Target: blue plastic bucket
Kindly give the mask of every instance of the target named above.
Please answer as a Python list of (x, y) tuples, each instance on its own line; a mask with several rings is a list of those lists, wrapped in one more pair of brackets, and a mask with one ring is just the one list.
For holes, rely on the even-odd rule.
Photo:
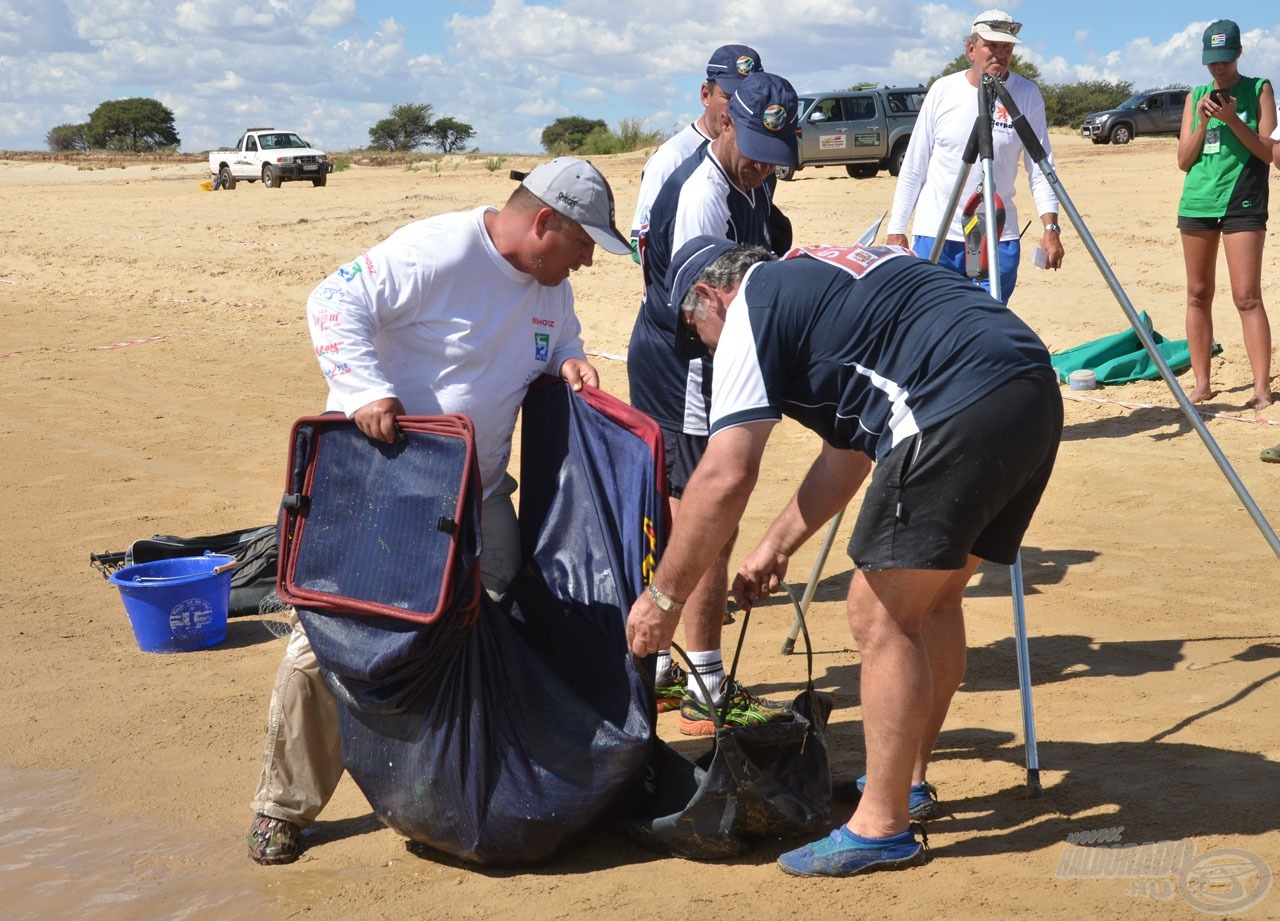
[(232, 573), (236, 562), (233, 556), (207, 553), (198, 557), (182, 557), (137, 564), (120, 569), (110, 575), (110, 581), (118, 587), (136, 639), (142, 651), (160, 653), (194, 651), (215, 645), (225, 638), (228, 614)]

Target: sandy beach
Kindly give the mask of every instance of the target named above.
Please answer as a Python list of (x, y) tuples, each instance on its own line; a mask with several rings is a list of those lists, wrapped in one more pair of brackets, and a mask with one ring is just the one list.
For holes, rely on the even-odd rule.
[[(509, 171), (538, 161), (514, 156), (490, 172), (482, 158), (448, 157), (437, 168), (352, 167), (328, 182), (203, 192), (204, 165), (173, 163), (106, 169), (0, 160), (0, 372), (5, 574), (0, 583), (0, 662), (8, 681), (0, 716), (0, 867), (4, 867), (4, 918), (154, 918), (469, 919), (700, 916), (729, 919), (1189, 917), (1246, 903), (1177, 876), (1089, 878), (1070, 854), (1085, 834), (1128, 846), (1177, 841), (1200, 857), (1212, 852), (1257, 872), (1280, 872), (1280, 836), (1272, 794), (1280, 785), (1280, 630), (1276, 616), (1276, 555), (1161, 380), (1065, 395), (1067, 421), (1057, 469), (1022, 552), (1043, 798), (1027, 798), (1009, 570), (982, 568), (967, 593), (969, 665), (931, 772), (946, 812), (929, 826), (933, 860), (922, 868), (839, 881), (785, 877), (773, 860), (796, 841), (765, 842), (744, 858), (713, 864), (656, 856), (608, 829), (552, 865), (532, 870), (477, 870), (417, 853), (376, 819), (357, 787), (346, 778), (295, 865), (263, 869), (247, 860), (244, 848), (272, 678), (283, 650), (272, 615), (233, 618), (224, 644), (195, 654), (140, 653), (116, 590), (89, 566), (88, 556), (156, 533), (207, 534), (272, 522), (281, 496), (289, 425), (323, 406), (326, 385), (313, 357), (302, 308), (308, 292), (332, 270), (413, 219), (506, 199)], [(1173, 138), (1141, 138), (1126, 147), (1098, 147), (1068, 134), (1054, 136), (1058, 175), (1128, 297), (1169, 338), (1183, 338), (1185, 278), (1174, 214), (1181, 184)], [(1238, 320), (1220, 256), (1214, 377), (1220, 393), (1204, 407), (1209, 434), (1266, 517), (1280, 521), (1280, 467), (1259, 462), (1258, 450), (1280, 441), (1280, 402), (1259, 414), (1243, 409), (1251, 391)], [(1055, 352), (1127, 327), (1126, 316), (1064, 213), (1064, 269), (1037, 272), (1025, 257), (1012, 306)], [(858, 654), (844, 619), (849, 514), (810, 610), (816, 683), (836, 696), (830, 739), (837, 779), (862, 773)], [(854, 180), (831, 168), (803, 170), (777, 190), (799, 243), (850, 242), (891, 205), (894, 179)], [(597, 251), (595, 265), (573, 276), (578, 309), (606, 390), (626, 397), (624, 356), (641, 289), (637, 265)], [(787, 422), (776, 430), (737, 545), (745, 553), (789, 496), (817, 448), (816, 437)], [(804, 683), (804, 656), (779, 654), (792, 609), (776, 599), (753, 614), (740, 677), (767, 697), (792, 697)], [(613, 185), (626, 232), (644, 152), (596, 160)], [(1280, 315), (1280, 226), (1271, 228), (1264, 258), (1264, 294), (1274, 319)], [(692, 756), (708, 744), (678, 736), (675, 713), (660, 717), (661, 734)], [(818, 551), (816, 539), (793, 560), (792, 577), (803, 582)], [(1280, 917), (1280, 895), (1270, 892), (1246, 917)], [(1034, 209), (1024, 183), (1017, 196), (1025, 223)]]

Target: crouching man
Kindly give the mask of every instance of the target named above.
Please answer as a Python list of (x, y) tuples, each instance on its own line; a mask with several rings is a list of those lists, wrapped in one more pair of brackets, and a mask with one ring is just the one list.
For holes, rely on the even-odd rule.
[(684, 245), (669, 265), (669, 307), (679, 311), (681, 347), (702, 347), (715, 358), (708, 447), (689, 484), (682, 510), (650, 588), (629, 611), (628, 640), (637, 656), (668, 647), (678, 618), (663, 609), (686, 598), (744, 513), (770, 432), (784, 414), (817, 433), (824, 443), (797, 492), (738, 570), (732, 589), (743, 607), (779, 588), (792, 554), (821, 526), (845, 507), (876, 463), (848, 549), (856, 567), (847, 602), (847, 618), (862, 656), (861, 697), (866, 745), (866, 787), (852, 818), (826, 838), (780, 856), (782, 870), (800, 876), (844, 876), (923, 863), (927, 855), (910, 826), (910, 792), (924, 784), (928, 761), (966, 664), (962, 592), (981, 559), (1011, 565), (1053, 468), (1062, 427), (1062, 402), (1046, 348), (1019, 318), (966, 280), (899, 247), (811, 247), (774, 262), (764, 249), (699, 236)]

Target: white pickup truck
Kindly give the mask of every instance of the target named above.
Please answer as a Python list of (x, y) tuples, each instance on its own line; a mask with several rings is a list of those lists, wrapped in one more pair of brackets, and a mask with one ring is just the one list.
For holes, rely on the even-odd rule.
[(295, 133), (271, 128), (252, 128), (245, 131), (234, 149), (214, 150), (209, 153), (209, 168), (214, 180), (214, 188), (234, 189), (237, 181), (253, 182), (260, 179), (267, 188), (278, 188), (284, 181), (310, 180), (315, 187), (324, 186), (333, 167), (325, 152), (312, 148)]

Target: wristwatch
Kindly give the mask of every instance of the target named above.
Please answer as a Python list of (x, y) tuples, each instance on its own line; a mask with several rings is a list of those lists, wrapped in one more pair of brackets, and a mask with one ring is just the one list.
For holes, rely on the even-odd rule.
[(661, 610), (666, 613), (672, 613), (679, 614), (684, 606), (684, 602), (677, 601), (664, 593), (657, 588), (655, 584), (650, 583), (648, 587), (648, 594), (653, 603)]
[(1051, 231), (1056, 233), (1061, 234), (1061, 230), (1060, 226), (1056, 223), (1043, 224), (1043, 228), (1045, 232)]

